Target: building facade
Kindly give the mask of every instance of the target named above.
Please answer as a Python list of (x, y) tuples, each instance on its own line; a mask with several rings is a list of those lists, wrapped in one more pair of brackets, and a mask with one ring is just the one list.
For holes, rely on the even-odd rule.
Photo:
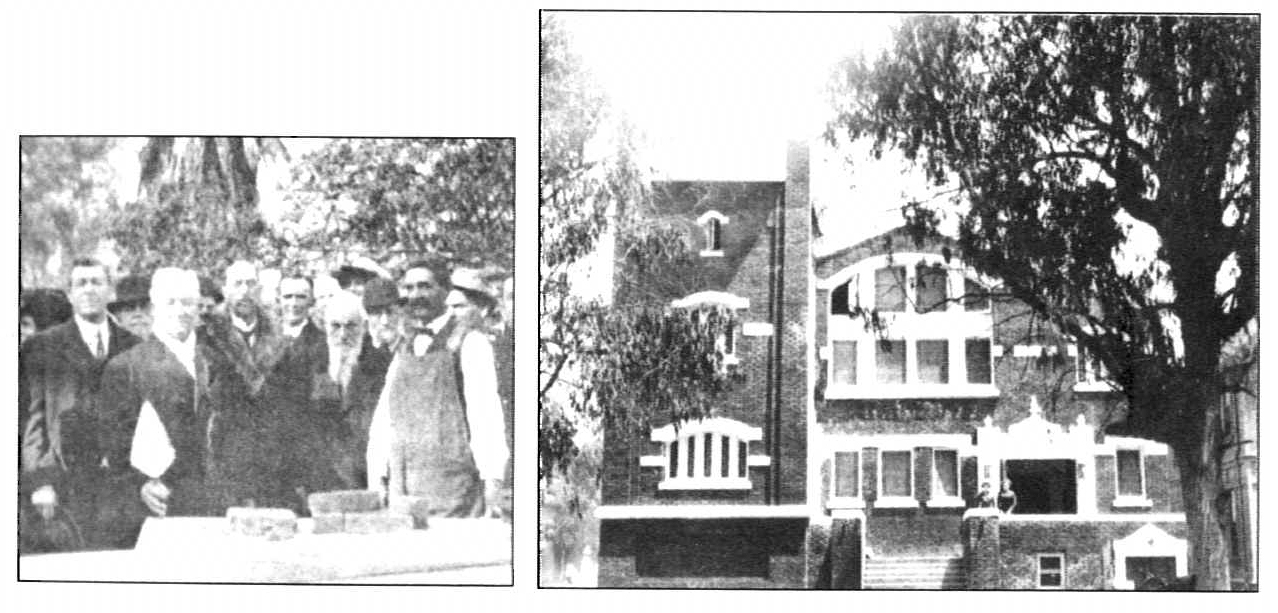
[[(652, 218), (691, 237), (696, 256), (677, 271), (639, 272), (619, 253), (617, 303), (659, 302), (678, 309), (717, 308), (733, 313), (733, 328), (720, 342), (731, 382), (710, 419), (605, 433), (599, 568), (601, 587), (712, 587), (896, 589), (1129, 589), (1157, 586), (1188, 573), (1184, 513), (1169, 448), (1149, 440), (1104, 435), (1104, 427), (1122, 415), (1123, 405), (1099, 367), (1022, 305), (997, 297), (998, 282), (970, 271), (942, 241), (919, 244), (899, 229), (829, 253), (814, 253), (806, 147), (791, 146), (784, 182), (658, 184)], [(976, 503), (984, 483), (995, 497), (1007, 480), (1016, 502), (1008, 513)]]

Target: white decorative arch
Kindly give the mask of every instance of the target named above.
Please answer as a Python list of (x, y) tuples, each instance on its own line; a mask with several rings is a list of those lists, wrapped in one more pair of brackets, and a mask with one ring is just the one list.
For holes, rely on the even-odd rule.
[(701, 291), (671, 302), (671, 306), (675, 308), (695, 308), (703, 306), (721, 306), (732, 309), (749, 309), (749, 299), (720, 291)]
[(707, 211), (697, 218), (696, 223), (699, 225), (705, 225), (709, 220), (714, 219), (718, 220), (721, 224), (725, 224), (729, 223), (729, 218), (716, 210)]
[(1126, 575), (1126, 560), (1130, 557), (1174, 557), (1176, 574), (1180, 578), (1187, 575), (1187, 557), (1188, 548), (1186, 539), (1175, 538), (1152, 523), (1143, 526), (1125, 538), (1113, 541), (1114, 567), (1113, 588), (1127, 590), (1135, 589), (1134, 583)]
[(716, 417), (681, 423), (678, 428), (671, 424), (654, 429), (651, 434), (651, 440), (662, 444), (662, 454), (640, 457), (640, 466), (662, 469), (663, 479), (657, 486), (661, 490), (747, 490), (752, 488), (748, 468), (770, 466), (771, 456), (748, 453), (750, 442), (762, 441), (762, 429), (728, 418)]

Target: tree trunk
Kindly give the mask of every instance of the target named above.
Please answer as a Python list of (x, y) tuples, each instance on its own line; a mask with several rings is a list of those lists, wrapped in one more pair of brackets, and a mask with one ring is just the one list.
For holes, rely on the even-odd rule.
[[(1189, 553), (1189, 572), (1195, 579), (1195, 589), (1202, 591), (1226, 591), (1230, 589), (1229, 566), (1229, 549), (1231, 544), (1227, 541), (1218, 511), (1218, 499), (1224, 490), (1222, 480), (1219, 429), (1216, 422), (1219, 411), (1211, 405), (1204, 405), (1203, 418), (1196, 428), (1186, 428), (1187, 432), (1172, 445), (1178, 466), (1188, 531)], [(1195, 400), (1219, 404), (1218, 399), (1200, 397)]]

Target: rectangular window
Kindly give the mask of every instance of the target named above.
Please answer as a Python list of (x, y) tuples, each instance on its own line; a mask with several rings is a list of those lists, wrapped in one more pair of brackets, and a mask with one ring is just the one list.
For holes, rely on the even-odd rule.
[(679, 444), (678, 440), (670, 442), (669, 465), (669, 472), (668, 474), (670, 478), (675, 478), (678, 474), (679, 450)]
[(729, 477), (730, 458), (732, 450), (730, 437), (726, 436), (721, 436), (721, 455), (720, 476), (725, 477)]
[(847, 283), (837, 286), (832, 290), (830, 298), (830, 310), (831, 314), (851, 314), (855, 308), (859, 307), (859, 294), (858, 290), (859, 282), (859, 276), (854, 275)]
[(1064, 554), (1040, 554), (1037, 556), (1038, 564), (1038, 586), (1042, 588), (1055, 589), (1064, 587)]
[(1116, 450), (1118, 481), (1118, 496), (1144, 496), (1144, 486), (1141, 454), (1139, 450), (1121, 450)]
[(987, 384), (992, 382), (991, 345), (990, 338), (966, 339), (965, 357), (968, 383), (982, 383)]
[(685, 439), (688, 443), (686, 453), (688, 459), (686, 475), (691, 478), (696, 476), (695, 471), (695, 464), (694, 460), (696, 457), (696, 436), (690, 436)]
[(966, 311), (988, 311), (990, 308), (990, 299), (987, 291), (979, 283), (969, 279), (965, 279), (963, 304)]
[(742, 478), (746, 477), (747, 471), (748, 442), (739, 441), (737, 446), (738, 450), (738, 474), (737, 476)]
[(857, 381), (856, 376), (857, 343), (853, 341), (832, 341), (832, 362), (833, 384), (855, 385)]
[(912, 453), (908, 451), (883, 451), (881, 455), (881, 464), (883, 491), (883, 496), (908, 497), (912, 496)]
[(901, 312), (905, 310), (906, 295), (905, 280), (906, 282), (905, 268), (901, 266), (893, 266), (876, 270), (875, 278), (876, 287), (875, 302), (875, 307), (878, 311), (889, 312)]
[(730, 321), (725, 324), (724, 339), (724, 346), (723, 353), (726, 355), (735, 355), (735, 327), (734, 322)]
[(707, 250), (713, 251), (717, 251), (721, 250), (721, 233), (720, 220), (712, 218), (708, 220), (706, 228), (707, 244)]
[(1100, 360), (1087, 351), (1080, 345), (1077, 350), (1076, 379), (1078, 383), (1091, 383), (1105, 380), (1107, 376), (1107, 372), (1104, 366)]
[(704, 476), (708, 477), (712, 476), (713, 457), (712, 452), (712, 443), (714, 436), (711, 432), (704, 435), (703, 452), (703, 472)]
[(958, 481), (958, 455), (956, 450), (948, 449), (934, 449), (933, 454), (933, 496), (955, 497), (959, 496)]
[(859, 457), (859, 452), (835, 452), (834, 473), (835, 480), (834, 497), (859, 497), (860, 474)]
[(904, 341), (895, 341), (881, 340), (876, 342), (876, 379), (878, 383), (889, 384), (903, 384), (906, 380), (906, 345)]
[(916, 310), (920, 313), (926, 313), (934, 310), (941, 311), (947, 310), (947, 280), (948, 274), (946, 270), (942, 268), (929, 266), (921, 266), (916, 269), (915, 287), (916, 291)]
[(948, 340), (922, 340), (917, 342), (917, 349), (918, 375), (920, 383), (936, 383), (943, 384), (948, 383)]

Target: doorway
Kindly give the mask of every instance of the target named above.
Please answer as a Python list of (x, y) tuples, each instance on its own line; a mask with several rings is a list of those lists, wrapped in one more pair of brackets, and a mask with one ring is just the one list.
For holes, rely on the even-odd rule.
[(1004, 468), (1005, 477), (1012, 480), (1012, 488), (1017, 496), (1017, 503), (1012, 514), (1073, 514), (1077, 512), (1077, 481), (1075, 475), (1075, 464), (1074, 460), (1006, 460)]

